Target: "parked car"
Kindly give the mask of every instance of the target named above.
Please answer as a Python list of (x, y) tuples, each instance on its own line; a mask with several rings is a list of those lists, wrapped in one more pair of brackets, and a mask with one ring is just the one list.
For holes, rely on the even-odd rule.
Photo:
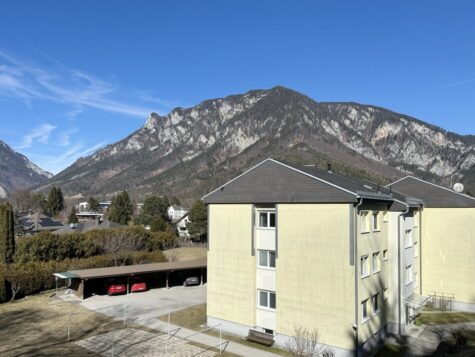
[(189, 277), (185, 279), (183, 286), (187, 287), (188, 286), (198, 285), (200, 284), (200, 280), (199, 277)]
[(111, 296), (112, 295), (116, 295), (128, 293), (127, 292), (126, 284), (123, 281), (115, 279), (111, 279), (107, 281), (106, 285), (107, 291), (107, 295)]
[(130, 290), (132, 293), (136, 292), (140, 292), (147, 291), (147, 286), (144, 280), (138, 278), (134, 278), (131, 282), (131, 285)]

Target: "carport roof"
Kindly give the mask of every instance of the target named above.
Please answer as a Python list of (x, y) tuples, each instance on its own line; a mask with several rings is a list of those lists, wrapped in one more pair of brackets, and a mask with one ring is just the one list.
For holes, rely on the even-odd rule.
[(205, 258), (195, 260), (172, 262), (154, 263), (134, 265), (100, 268), (77, 270), (53, 274), (56, 276), (61, 275), (65, 276), (70, 275), (70, 276), (82, 279), (103, 278), (148, 273), (168, 271), (192, 269), (203, 268), (207, 268), (207, 259)]

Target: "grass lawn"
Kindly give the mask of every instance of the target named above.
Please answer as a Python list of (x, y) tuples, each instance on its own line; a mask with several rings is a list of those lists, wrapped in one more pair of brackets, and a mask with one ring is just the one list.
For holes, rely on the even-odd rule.
[(426, 312), (422, 311), (420, 315), (416, 320), (416, 324), (419, 325), (425, 324), (426, 325), (431, 325), (446, 324), (464, 322), (475, 322), (475, 313), (461, 312), (441, 311), (434, 312), (436, 311)]
[(163, 251), (163, 252), (169, 261), (185, 261), (198, 259), (207, 257), (207, 248), (203, 247), (180, 247), (176, 248)]
[[(200, 304), (171, 313), (170, 318), (172, 324), (198, 331), (206, 328), (206, 304)], [(267, 351), (287, 357), (291, 356), (289, 353), (282, 349), (274, 347), (267, 347), (247, 340), (238, 336), (223, 333), (222, 335), (223, 339), (229, 340), (238, 343), (251, 347)], [(215, 336), (219, 336), (219, 332), (214, 330), (210, 330), (203, 332)], [(158, 318), (164, 321), (168, 321), (168, 315), (163, 315)]]
[[(115, 328), (122, 328), (121, 322), (72, 304), (63, 302), (50, 296), (54, 293), (49, 292), (44, 294), (32, 296), (10, 303), (0, 304), (0, 356), (67, 356), (99, 356), (74, 344), (74, 342), (95, 335), (111, 331)], [(70, 332), (71, 341), (67, 342), (68, 311), (71, 315)]]

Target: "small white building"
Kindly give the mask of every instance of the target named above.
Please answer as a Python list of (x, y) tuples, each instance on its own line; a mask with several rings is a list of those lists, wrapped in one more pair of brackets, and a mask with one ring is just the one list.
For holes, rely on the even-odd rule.
[(168, 207), (167, 212), (168, 217), (171, 222), (174, 223), (176, 222), (188, 214), (188, 209), (187, 211), (184, 207), (177, 205), (172, 205)]
[(187, 213), (186, 215), (179, 220), (175, 223), (177, 232), (178, 232), (179, 237), (184, 238), (190, 238), (190, 234), (187, 227), (187, 224), (190, 223), (189, 217)]

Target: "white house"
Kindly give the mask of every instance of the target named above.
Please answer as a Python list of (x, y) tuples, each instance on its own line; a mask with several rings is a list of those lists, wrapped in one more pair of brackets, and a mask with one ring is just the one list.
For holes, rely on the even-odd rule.
[(185, 216), (189, 212), (184, 207), (177, 205), (171, 205), (167, 210), (167, 214), (169, 219), (173, 224)]

